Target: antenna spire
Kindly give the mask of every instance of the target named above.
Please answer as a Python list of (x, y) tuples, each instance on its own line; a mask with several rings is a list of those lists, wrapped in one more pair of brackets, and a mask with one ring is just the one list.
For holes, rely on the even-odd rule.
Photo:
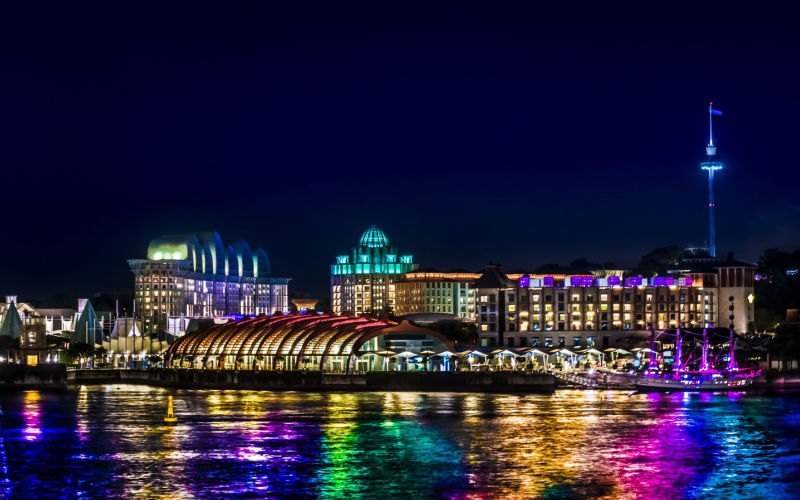
[(710, 161), (716, 153), (716, 148), (713, 143), (713, 102), (709, 102), (709, 142), (706, 148), (707, 155)]

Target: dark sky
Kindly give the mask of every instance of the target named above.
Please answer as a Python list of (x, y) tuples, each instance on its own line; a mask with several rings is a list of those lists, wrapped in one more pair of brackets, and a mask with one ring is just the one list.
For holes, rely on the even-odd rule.
[(720, 156), (728, 164), (717, 181), (719, 250), (755, 260), (766, 247), (800, 247), (797, 159), (800, 71), (797, 12), (705, 4), (679, 9), (666, 6), (608, 7), (605, 2), (548, 11), (534, 5), (477, 8), (388, 6), (385, 2), (316, 7), (291, 1), (284, 6), (217, 6), (66, 2), (11, 7), (8, 2), (0, 8), (0, 87), (0, 153), (5, 230), (0, 247), (0, 293), (18, 293), (23, 300), (62, 291), (78, 294), (130, 289), (133, 283), (125, 259), (143, 257), (149, 240), (163, 233), (217, 230), (226, 242), (244, 238), (269, 253), (275, 275), (293, 277), (296, 288), (326, 294), (332, 259), (352, 246), (369, 223), (379, 224), (402, 253), (412, 253), (423, 267), (479, 269), (487, 260), (525, 268), (582, 257), (633, 266), (641, 255), (659, 246), (701, 244), (706, 240), (706, 180), (699, 168), (707, 138), (707, 102), (712, 99), (726, 114), (714, 123)]

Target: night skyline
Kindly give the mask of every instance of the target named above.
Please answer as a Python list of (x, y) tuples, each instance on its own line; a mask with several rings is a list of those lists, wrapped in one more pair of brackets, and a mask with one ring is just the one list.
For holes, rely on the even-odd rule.
[(726, 168), (716, 180), (718, 250), (752, 260), (769, 246), (792, 250), (800, 246), (794, 148), (798, 79), (794, 12), (704, 7), (685, 11), (612, 9), (573, 18), (566, 11), (449, 9), (390, 10), (375, 6), (332, 10), (295, 7), (171, 10), (108, 6), (84, 10), (5, 11), (0, 22), (7, 54), (2, 82), (6, 95), (0, 140), (4, 163), (6, 220), (13, 232), (0, 249), (2, 291), (38, 299), (59, 291), (84, 295), (106, 290), (132, 290), (132, 278), (125, 259), (143, 258), (149, 241), (163, 234), (215, 230), (226, 240), (244, 239), (267, 250), (275, 276), (293, 277), (292, 286), (325, 297), (334, 256), (348, 251), (371, 223), (380, 226), (400, 252), (413, 254), (421, 267), (480, 269), (489, 260), (528, 270), (550, 262), (566, 264), (579, 257), (631, 267), (651, 249), (669, 245), (702, 245), (707, 237), (706, 182), (700, 167), (707, 138), (707, 103), (711, 99), (726, 115), (715, 123), (715, 139)]

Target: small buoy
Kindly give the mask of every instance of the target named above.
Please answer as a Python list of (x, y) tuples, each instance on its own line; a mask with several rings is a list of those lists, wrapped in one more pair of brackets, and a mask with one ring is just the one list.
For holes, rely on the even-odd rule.
[(168, 398), (168, 408), (166, 417), (164, 419), (164, 423), (176, 423), (177, 419), (174, 414), (173, 407), (173, 397), (171, 394)]

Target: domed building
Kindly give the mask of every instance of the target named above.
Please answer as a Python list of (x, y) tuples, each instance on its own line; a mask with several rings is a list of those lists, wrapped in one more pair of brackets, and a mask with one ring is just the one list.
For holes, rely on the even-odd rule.
[(271, 277), (270, 259), (261, 247), (253, 250), (245, 240), (225, 245), (216, 231), (182, 235), (166, 235), (151, 241), (148, 247), (146, 259), (130, 259), (128, 263), (135, 277), (135, 296), (136, 316), (144, 333), (165, 330), (168, 316), (202, 317), (269, 314), (288, 310), (288, 278)]
[(399, 255), (397, 249), (390, 245), (388, 237), (379, 227), (372, 225), (362, 234), (358, 246), (352, 248), (349, 254), (337, 256), (336, 263), (331, 266), (331, 308), (336, 315), (351, 312), (357, 314), (368, 312), (377, 314), (386, 309), (394, 309), (395, 299), (394, 282), (402, 277), (404, 273), (415, 270), (417, 266), (413, 261), (413, 255)]

